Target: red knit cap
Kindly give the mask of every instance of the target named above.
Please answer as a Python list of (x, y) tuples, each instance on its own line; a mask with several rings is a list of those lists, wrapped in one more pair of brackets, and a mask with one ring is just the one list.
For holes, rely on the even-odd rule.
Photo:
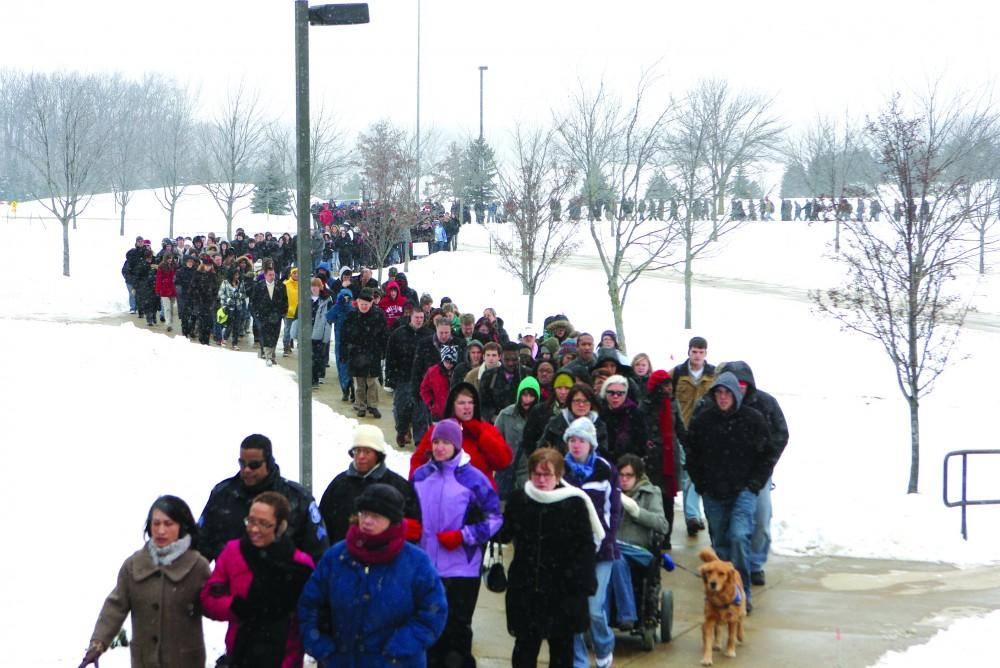
[(671, 380), (669, 372), (662, 370), (655, 370), (650, 376), (647, 381), (647, 390), (651, 391), (656, 387)]

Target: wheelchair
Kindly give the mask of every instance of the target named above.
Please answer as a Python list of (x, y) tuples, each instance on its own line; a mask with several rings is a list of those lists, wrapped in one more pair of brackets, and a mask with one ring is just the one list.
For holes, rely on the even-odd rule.
[(616, 596), (609, 592), (608, 601), (608, 617), (611, 627), (640, 639), (643, 651), (652, 651), (657, 641), (661, 643), (671, 642), (674, 601), (672, 591), (661, 587), (661, 550), (665, 542), (663, 536), (654, 533), (651, 550), (624, 543), (619, 543), (623, 558), (627, 564), (632, 586), (632, 593), (638, 620), (632, 625), (624, 628), (618, 625), (615, 600)]

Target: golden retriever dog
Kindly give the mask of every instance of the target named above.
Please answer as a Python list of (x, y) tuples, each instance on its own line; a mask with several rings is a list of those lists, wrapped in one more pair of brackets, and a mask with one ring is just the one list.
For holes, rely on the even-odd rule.
[(743, 624), (747, 614), (745, 589), (740, 575), (731, 562), (721, 561), (713, 549), (707, 546), (699, 552), (699, 557), (704, 563), (699, 569), (703, 582), (705, 594), (704, 621), (702, 626), (703, 654), (701, 665), (708, 666), (713, 665), (713, 648), (721, 650), (720, 637), (718, 625), (727, 624), (729, 632), (727, 646), (723, 655), (732, 658), (736, 656), (736, 643), (744, 640)]

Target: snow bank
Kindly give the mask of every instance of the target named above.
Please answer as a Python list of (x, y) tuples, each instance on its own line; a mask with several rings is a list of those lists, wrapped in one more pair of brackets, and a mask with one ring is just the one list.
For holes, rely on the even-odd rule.
[[(144, 543), (142, 532), (148, 507), (159, 494), (174, 493), (186, 500), (196, 515), (200, 513), (214, 484), (237, 472), (238, 443), (249, 433), (260, 432), (270, 436), (282, 474), (298, 479), (297, 392), (291, 372), (258, 364), (254, 356), (192, 344), (180, 337), (172, 339), (127, 324), (117, 327), (4, 319), (0, 328), (0, 346), (9, 353), (0, 372), (0, 402), (6, 415), (4, 430), (6, 480), (0, 491), (9, 538), (0, 554), (0, 572), (7, 573), (0, 622), (19, 641), (8, 646), (4, 660), (8, 666), (75, 666), (81, 658), (105, 596), (113, 589), (121, 562)], [(314, 477), (317, 496), (349, 462), (348, 451), (355, 422), (314, 401)], [(205, 620), (210, 658), (222, 654), (225, 625)], [(128, 650), (110, 652), (106, 666), (128, 666)], [(395, 455), (389, 464), (404, 475), (408, 469), (407, 455)]]
[(988, 614), (965, 618), (954, 622), (946, 629), (940, 631), (926, 643), (912, 646), (902, 652), (892, 651), (886, 653), (872, 668), (925, 668), (955, 665), (961, 662), (960, 657), (984, 657), (995, 656), (995, 633), (1000, 624), (1000, 611), (994, 611)]

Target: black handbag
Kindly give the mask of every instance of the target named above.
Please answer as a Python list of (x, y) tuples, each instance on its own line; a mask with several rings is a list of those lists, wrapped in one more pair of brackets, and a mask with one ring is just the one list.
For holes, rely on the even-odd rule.
[(508, 585), (503, 562), (502, 545), (490, 541), (488, 545), (488, 558), (484, 562), (482, 569), (484, 582), (487, 589), (492, 592), (498, 593), (502, 593), (506, 591)]

